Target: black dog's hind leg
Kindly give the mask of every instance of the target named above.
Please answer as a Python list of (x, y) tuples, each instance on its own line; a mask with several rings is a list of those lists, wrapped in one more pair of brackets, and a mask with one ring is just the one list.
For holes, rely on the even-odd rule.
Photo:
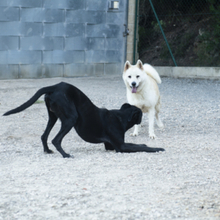
[(123, 143), (120, 147), (119, 151), (122, 152), (128, 153), (137, 152), (146, 152), (153, 153), (161, 151), (166, 151), (162, 148), (153, 148), (146, 146), (148, 145), (142, 144), (138, 145), (138, 144), (127, 143)]
[(52, 141), (53, 144), (56, 148), (62, 155), (64, 158), (68, 157), (72, 157), (69, 154), (65, 153), (66, 152), (62, 149), (61, 144), (62, 140), (67, 133), (72, 129), (73, 125), (72, 121), (68, 119), (66, 120), (61, 121), (61, 128), (60, 130), (56, 136)]
[(49, 117), (48, 123), (46, 128), (42, 136), (41, 137), (42, 142), (44, 150), (44, 152), (49, 153), (53, 153), (53, 151), (48, 148), (48, 146), (47, 142), (49, 134), (55, 124), (57, 120), (57, 116), (47, 108)]

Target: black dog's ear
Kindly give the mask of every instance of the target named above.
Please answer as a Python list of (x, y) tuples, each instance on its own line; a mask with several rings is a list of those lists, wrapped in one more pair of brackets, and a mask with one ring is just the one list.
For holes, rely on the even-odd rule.
[(127, 103), (126, 103), (121, 106), (121, 110), (126, 109), (131, 107), (131, 105)]
[(135, 113), (133, 112), (135, 111), (132, 111), (129, 116), (128, 118), (128, 122), (130, 122), (132, 119)]
[(133, 120), (134, 119), (135, 120), (135, 124), (140, 124), (142, 119), (142, 111), (139, 109), (135, 109), (137, 110), (132, 110), (132, 111), (129, 117), (128, 116), (128, 120), (129, 122)]

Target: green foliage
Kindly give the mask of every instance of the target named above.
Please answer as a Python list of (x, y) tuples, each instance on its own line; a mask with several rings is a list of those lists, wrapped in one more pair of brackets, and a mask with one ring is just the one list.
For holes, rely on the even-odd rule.
[[(177, 38), (172, 41), (169, 42), (169, 44), (171, 48), (173, 54), (175, 58), (180, 58), (184, 57), (187, 50), (190, 49), (191, 45), (192, 45), (194, 40), (196, 36), (196, 33), (194, 32), (189, 32), (185, 33), (180, 35), (179, 34)], [(167, 59), (171, 58), (170, 57), (170, 53), (167, 46), (165, 42), (164, 42), (162, 46), (161, 52), (160, 54), (160, 58)]]
[[(164, 41), (161, 48), (160, 57), (161, 58), (166, 60), (170, 58), (170, 55), (169, 50), (165, 42)], [(172, 47), (170, 44), (171, 49), (172, 51)]]
[(182, 36), (179, 40), (179, 42), (177, 42), (178, 45), (176, 50), (174, 54), (177, 58), (180, 57), (180, 58), (185, 56), (185, 54), (187, 50), (188, 49), (189, 49), (191, 45), (192, 45), (196, 35), (195, 34), (195, 33), (188, 32), (183, 35)]
[[(153, 27), (154, 32), (156, 32), (156, 34), (160, 34), (161, 32), (160, 26), (159, 26), (158, 22), (154, 21), (152, 21), (151, 24)], [(162, 20), (160, 20), (160, 24), (163, 30), (166, 26), (166, 23)]]
[[(172, 52), (177, 63), (177, 65), (204, 66), (220, 66), (220, 0), (152, 0), (156, 12)], [(171, 59), (170, 53), (164, 40), (158, 23), (148, 0), (140, 0), (139, 32), (139, 38), (138, 51), (141, 59), (146, 57), (149, 61), (149, 51), (152, 52), (152, 60), (157, 63), (166, 63), (166, 61)]]
[(148, 29), (141, 26), (139, 26), (138, 32), (139, 36), (138, 47), (138, 52), (141, 54), (149, 45), (152, 40), (153, 42), (153, 39), (159, 34), (155, 32), (154, 32), (153, 28), (148, 28)]
[(209, 27), (204, 31), (205, 32), (200, 34), (200, 42), (198, 46), (198, 52), (197, 50), (198, 59), (198, 63), (204, 63), (207, 65), (220, 65), (220, 58), (219, 54), (220, 48), (220, 6), (216, 7), (213, 5), (210, 6), (210, 10), (213, 14), (213, 16), (214, 17), (210, 18), (210, 27)]

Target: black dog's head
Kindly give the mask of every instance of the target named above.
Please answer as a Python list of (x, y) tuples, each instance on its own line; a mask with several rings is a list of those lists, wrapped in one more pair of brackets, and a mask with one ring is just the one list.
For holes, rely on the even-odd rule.
[(142, 111), (138, 108), (135, 106), (125, 103), (126, 104), (123, 104), (120, 110), (123, 111), (123, 118), (126, 118), (126, 122), (127, 122), (126, 126), (126, 130), (130, 129), (132, 127), (136, 124), (140, 124), (142, 119)]

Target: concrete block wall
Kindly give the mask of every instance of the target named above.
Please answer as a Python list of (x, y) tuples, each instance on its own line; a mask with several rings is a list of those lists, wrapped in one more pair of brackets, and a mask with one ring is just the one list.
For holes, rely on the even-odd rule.
[(125, 12), (127, 13), (125, 9), (126, 0), (119, 0), (119, 10), (110, 10), (108, 7), (110, 0), (12, 0), (0, 0), (0, 79), (23, 78), (34, 78), (64, 76), (84, 76), (88, 75), (121, 74), (121, 69), (124, 62), (124, 48), (121, 46), (126, 42), (123, 37)]

